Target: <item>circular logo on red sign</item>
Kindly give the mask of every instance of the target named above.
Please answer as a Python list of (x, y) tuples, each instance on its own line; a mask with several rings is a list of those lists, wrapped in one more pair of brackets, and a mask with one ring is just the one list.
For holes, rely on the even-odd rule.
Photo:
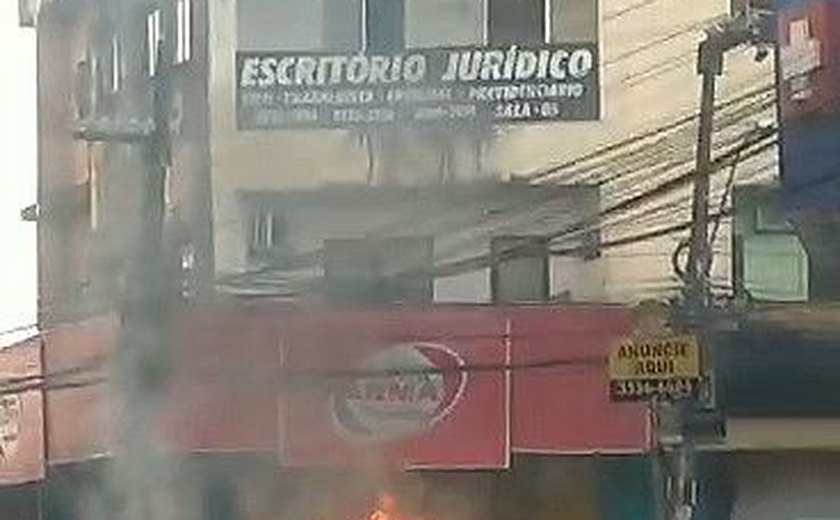
[(443, 345), (428, 343), (403, 343), (383, 349), (367, 359), (361, 368), (363, 375), (345, 385), (332, 396), (332, 410), (334, 418), (341, 432), (356, 438), (375, 440), (393, 439), (420, 433), (430, 428), (451, 413), (463, 396), (467, 381), (464, 360), (453, 350)]

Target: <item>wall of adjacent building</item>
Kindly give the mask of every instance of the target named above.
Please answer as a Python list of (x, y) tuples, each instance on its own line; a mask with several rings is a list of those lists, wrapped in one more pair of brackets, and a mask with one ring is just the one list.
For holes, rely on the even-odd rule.
[(732, 520), (749, 520), (830, 519), (837, 518), (840, 507), (840, 496), (836, 491), (840, 485), (840, 457), (836, 454), (797, 452), (776, 452), (756, 454), (737, 454), (735, 462), (735, 500), (732, 516)]
[(86, 263), (87, 249), (85, 245), (90, 231), (86, 200), (91, 148), (73, 140), (71, 130), (75, 118), (74, 83), (76, 63), (85, 57), (86, 42), (91, 30), (92, 20), (90, 13), (69, 3), (63, 5), (55, 4), (41, 11), (37, 36), (38, 76), (38, 200), (39, 204), (38, 257), (39, 323), (46, 324), (68, 317), (83, 306), (82, 298), (89, 275)]
[[(141, 214), (141, 197), (149, 165), (142, 145), (136, 143), (86, 142), (74, 137), (74, 127), (105, 121), (149, 120), (151, 109), (151, 82), (148, 74), (147, 15), (156, 5), (142, 2), (102, 3), (71, 0), (45, 4), (39, 12), (36, 30), (38, 39), (39, 199), (39, 306), (42, 325), (77, 319), (113, 310), (120, 302), (122, 282), (134, 251)], [(208, 285), (202, 281), (212, 277), (212, 213), (210, 207), (209, 162), (207, 158), (206, 49), (206, 12), (202, 1), (192, 0), (192, 59), (173, 68), (173, 96), (170, 117), (172, 141), (172, 163), (166, 179), (167, 233), (189, 253), (197, 291)], [(174, 41), (174, 2), (161, 2), (165, 33)], [(92, 72), (85, 86), (77, 77), (77, 65), (84, 60)], [(80, 103), (90, 105), (85, 115), (79, 112)], [(118, 80), (112, 84), (113, 70), (117, 70)], [(118, 64), (112, 67), (115, 54)], [(117, 40), (118, 52), (112, 47)]]

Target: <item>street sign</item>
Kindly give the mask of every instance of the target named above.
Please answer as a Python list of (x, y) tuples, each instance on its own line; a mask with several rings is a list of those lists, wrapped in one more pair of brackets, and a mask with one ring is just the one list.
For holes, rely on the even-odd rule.
[(610, 395), (613, 400), (646, 400), (656, 397), (666, 399), (681, 399), (691, 397), (696, 393), (701, 375), (699, 346), (695, 337), (690, 335), (664, 335), (662, 336), (626, 338), (618, 343), (611, 349), (608, 361), (608, 371), (610, 382)]

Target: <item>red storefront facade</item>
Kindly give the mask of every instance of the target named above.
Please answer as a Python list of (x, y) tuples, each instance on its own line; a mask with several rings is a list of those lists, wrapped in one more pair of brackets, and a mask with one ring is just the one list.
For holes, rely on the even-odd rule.
[[(630, 332), (630, 310), (604, 306), (532, 307), (464, 306), (336, 310), (317, 310), (261, 305), (194, 309), (177, 316), (173, 326), (172, 374), (160, 410), (155, 435), (192, 473), (176, 486), (186, 490), (211, 474), (227, 476), (241, 490), (244, 510), (261, 509), (268, 518), (320, 517), (328, 520), (349, 518), (370, 505), (370, 493), (396, 478), (422, 480), (403, 489), (424, 489), (424, 514), (437, 518), (495, 519), (507, 509), (560, 507), (580, 510), (573, 518), (612, 519), (598, 512), (598, 471), (634, 456), (638, 467), (650, 447), (649, 417), (645, 405), (609, 402), (605, 368), (607, 350), (614, 340)], [(116, 416), (107, 367), (118, 340), (118, 319), (104, 317), (46, 332), (25, 347), (42, 357), (49, 388), (43, 395), (43, 415), (22, 417), (28, 426), (20, 429), (42, 448), (31, 452), (28, 481), (63, 482), (69, 499), (85, 492), (75, 482), (103, 482), (103, 465), (111, 451)], [(552, 488), (542, 499), (526, 494), (541, 492), (527, 483), (537, 478)], [(242, 512), (240, 518), (263, 518), (260, 514)], [(447, 503), (454, 499), (467, 512)], [(314, 513), (328, 504), (331, 512)], [(57, 504), (53, 490), (45, 495)]]
[[(611, 342), (630, 331), (630, 311), (616, 307), (525, 307), (455, 306), (323, 311), (266, 306), (237, 310), (216, 308), (190, 311), (176, 319), (172, 377), (161, 412), (158, 435), (175, 451), (276, 453), (280, 465), (295, 467), (352, 465), (355, 458), (376, 456), (386, 465), (443, 469), (505, 468), (512, 452), (551, 454), (640, 453), (651, 447), (648, 416), (644, 405), (609, 402), (605, 370), (606, 354)], [(46, 392), (48, 463), (72, 463), (107, 454), (113, 425), (107, 381), (100, 381), (117, 340), (116, 319), (102, 318), (45, 333), (43, 339), (46, 374), (59, 374), (59, 388)], [(409, 366), (416, 372), (400, 376), (395, 369)]]
[(3, 385), (4, 390), (0, 398), (0, 486), (22, 485), (41, 480), (44, 476), (45, 445), (44, 440), (44, 416), (43, 395), (39, 388), (42, 366), (40, 342), (36, 339), (25, 341), (0, 351), (0, 378), (7, 383)]

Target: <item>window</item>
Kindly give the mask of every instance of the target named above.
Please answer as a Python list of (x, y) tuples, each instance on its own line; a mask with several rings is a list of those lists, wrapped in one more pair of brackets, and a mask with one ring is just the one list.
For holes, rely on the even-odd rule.
[(491, 242), (491, 289), (493, 301), (497, 303), (532, 302), (548, 301), (549, 295), (549, 271), (548, 240), (544, 237), (504, 236), (493, 238)]
[(790, 233), (792, 229), (790, 224), (774, 202), (766, 202), (757, 206), (755, 211), (756, 223), (756, 233)]
[(273, 210), (262, 209), (254, 211), (250, 224), (249, 241), (249, 250), (251, 255), (259, 257), (261, 255), (267, 254), (281, 246), (285, 239), (286, 231), (285, 220), (281, 214)]
[(86, 118), (92, 115), (94, 102), (93, 87), (93, 69), (90, 58), (86, 58), (78, 61), (76, 65), (74, 85), (74, 101), (76, 112), (76, 117), (81, 120)]
[(378, 291), (376, 277), (377, 268), (375, 258), (366, 239), (330, 239), (325, 241), (324, 246), (325, 255), (324, 264), (327, 298), (334, 302), (369, 302), (378, 300)]
[(363, 4), (365, 0), (323, 0), (323, 30), (321, 36), (323, 43), (324, 50), (339, 52), (356, 52), (363, 47), (362, 38), (365, 31), (362, 14), (364, 10)]
[(428, 303), (433, 300), (434, 294), (433, 278), (431, 274), (434, 262), (433, 251), (433, 239), (428, 237), (396, 237), (378, 241), (378, 266), (385, 281), (382, 285), (382, 301), (390, 302)]
[(176, 9), (176, 44), (175, 63), (179, 64), (187, 62), (192, 58), (192, 0), (177, 0)]
[(550, 0), (485, 0), (487, 10), (487, 42), (492, 45), (529, 44), (546, 43), (551, 33), (550, 22)]
[(405, 0), (365, 0), (362, 5), (363, 11), (363, 40), (367, 53), (391, 53), (400, 51), (404, 48)]
[(203, 493), (201, 520), (237, 520), (242, 517), (241, 510), (239, 503), (240, 499), (239, 490), (234, 479), (226, 475), (215, 474), (208, 477), (205, 483)]
[(148, 51), (147, 62), (148, 66), (147, 71), (150, 77), (157, 74), (158, 66), (158, 54), (160, 45), (163, 39), (162, 26), (162, 14), (160, 9), (155, 9), (148, 14), (146, 31), (147, 39), (147, 53)]
[(363, 302), (368, 303), (390, 303), (401, 302), (422, 303), (431, 302), (433, 298), (433, 278), (431, 274), (433, 263), (433, 239), (426, 237), (395, 237), (382, 239), (333, 239), (325, 241), (325, 272), (327, 295), (331, 301), (349, 303)]
[(750, 11), (756, 11), (754, 10), (769, 12), (773, 11), (773, 0), (730, 0), (729, 4), (730, 6), (730, 15), (735, 16)]

